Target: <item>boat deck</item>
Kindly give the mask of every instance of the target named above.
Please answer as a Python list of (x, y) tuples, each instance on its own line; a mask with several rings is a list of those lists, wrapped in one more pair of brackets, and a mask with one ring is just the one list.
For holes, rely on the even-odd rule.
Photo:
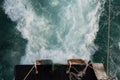
[[(65, 72), (69, 69), (69, 65), (65, 65), (55, 64), (54, 66), (52, 65), (37, 65), (38, 74), (35, 73), (35, 68), (33, 68), (33, 69), (30, 73), (26, 78), (27, 79), (24, 79), (25, 77), (34, 65), (16, 65), (15, 70), (15, 80), (70, 80), (70, 74), (69, 74)], [(80, 80), (97, 80), (97, 78), (95, 74), (93, 69), (90, 67), (88, 67), (85, 73), (82, 77), (82, 78), (79, 79)], [(83, 70), (85, 66), (83, 65), (73, 65), (71, 66), (75, 68), (72, 69), (71, 67), (71, 71), (76, 74), (78, 73), (76, 72), (75, 69), (79, 71), (82, 71)], [(78, 79), (76, 79), (75, 76), (71, 76), (75, 79), (74, 80), (78, 80)]]
[(67, 64), (53, 64), (51, 60), (36, 60), (36, 61), (35, 65), (16, 65), (15, 68), (15, 80), (106, 80), (108, 79), (106, 74), (104, 70), (103, 64), (101, 63), (96, 63), (86, 62), (85, 60), (79, 59), (69, 59), (68, 61), (67, 59)]

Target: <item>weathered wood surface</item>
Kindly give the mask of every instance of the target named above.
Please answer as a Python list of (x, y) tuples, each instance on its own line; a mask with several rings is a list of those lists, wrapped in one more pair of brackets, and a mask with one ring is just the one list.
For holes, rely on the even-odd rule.
[(93, 69), (98, 80), (107, 80), (108, 78), (108, 77), (104, 69), (104, 67), (102, 63), (93, 63), (95, 64), (91, 64), (93, 65)]

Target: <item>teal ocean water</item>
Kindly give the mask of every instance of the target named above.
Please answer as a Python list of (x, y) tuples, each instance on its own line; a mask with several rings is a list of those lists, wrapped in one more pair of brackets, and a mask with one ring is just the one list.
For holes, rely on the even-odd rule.
[[(72, 58), (81, 58), (86, 60), (90, 60), (94, 62), (100, 62), (104, 64), (106, 70), (107, 51), (108, 31), (108, 1), (106, 0), (0, 0), (0, 80), (13, 80), (14, 74), (14, 66), (17, 64), (33, 64), (36, 59), (52, 59), (54, 63), (66, 63), (66, 60)], [(110, 38), (110, 50), (109, 71), (109, 76), (114, 77), (117, 79), (115, 80), (120, 80), (120, 32), (120, 0), (111, 0), (111, 7), (110, 5), (111, 11), (111, 19)]]

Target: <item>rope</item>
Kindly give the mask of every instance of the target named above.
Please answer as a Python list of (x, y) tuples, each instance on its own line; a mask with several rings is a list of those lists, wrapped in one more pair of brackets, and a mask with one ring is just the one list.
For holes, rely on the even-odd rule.
[(106, 71), (107, 69), (107, 75), (109, 75), (109, 67), (108, 69), (109, 65), (110, 52), (110, 0), (108, 0), (108, 41), (107, 45), (108, 43), (107, 56), (107, 66)]
[[(73, 67), (71, 62), (69, 62), (69, 68), (66, 72), (68, 75), (69, 73), (69, 79), (71, 80), (77, 80), (75, 79), (79, 80), (83, 80), (81, 78), (84, 76), (88, 67), (92, 68), (94, 67), (91, 67), (89, 63), (86, 63), (86, 64), (85, 68), (81, 71), (78, 70), (74, 67)], [(76, 73), (70, 71), (72, 68)], [(72, 78), (73, 78), (74, 79), (72, 79)]]
[(29, 71), (23, 80), (27, 80), (26, 79), (29, 75), (35, 66), (33, 66)]

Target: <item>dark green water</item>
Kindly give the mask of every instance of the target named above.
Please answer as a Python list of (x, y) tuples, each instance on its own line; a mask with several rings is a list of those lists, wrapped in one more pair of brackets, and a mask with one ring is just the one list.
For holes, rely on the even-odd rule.
[[(111, 19), (110, 34), (110, 52), (109, 67), (109, 76), (115, 77), (116, 75), (118, 79), (119, 80), (120, 78), (120, 68), (119, 70), (120, 62), (120, 49), (119, 45), (120, 37), (120, 1), (118, 0), (112, 0), (111, 3), (111, 9), (110, 13), (111, 11), (110, 16), (111, 14), (110, 18), (111, 17), (110, 21)], [(93, 61), (98, 62), (103, 62), (105, 66), (106, 69), (107, 54), (107, 50), (108, 46), (107, 47), (108, 36), (107, 32), (108, 30), (108, 26), (107, 28), (108, 24), (108, 2), (106, 2), (105, 7), (105, 9), (102, 14), (100, 20), (99, 24), (100, 28), (99, 26), (99, 31), (98, 31), (96, 39), (94, 40), (95, 44), (96, 44), (100, 47), (99, 48), (95, 53), (93, 56)]]
[[(89, 21), (87, 22), (86, 15), (92, 10), (88, 9), (88, 11), (85, 6), (85, 11), (83, 11), (84, 15), (82, 15), (84, 20), (86, 20), (86, 23), (83, 21), (83, 24), (81, 24), (82, 23), (81, 18), (76, 18), (74, 19), (81, 20), (81, 22), (76, 22), (78, 27), (69, 27), (73, 24), (74, 20), (70, 20), (67, 20), (68, 17), (63, 16), (65, 15), (61, 12), (59, 15), (59, 10), (63, 9), (67, 5), (74, 3), (74, 1), (70, 0), (61, 0), (61, 2), (58, 6), (58, 3), (52, 3), (52, 8), (49, 2), (51, 3), (53, 1), (43, 0), (30, 0), (31, 4), (33, 8), (32, 10), (36, 13), (38, 17), (42, 15), (49, 20), (52, 20), (47, 24), (50, 24), (50, 28), (47, 34), (47, 32), (46, 28), (40, 28), (40, 31), (38, 27), (33, 25), (38, 24), (36, 20), (40, 19), (34, 19), (35, 23), (30, 23), (35, 27), (30, 27), (26, 29), (32, 33), (25, 34), (24, 36), (23, 30), (25, 30), (21, 28), (21, 30), (16, 27), (17, 25), (18, 27), (19, 22), (25, 22), (20, 27), (24, 26), (28, 22), (24, 19), (26, 18), (20, 19), (25, 16), (15, 18), (17, 17), (12, 16), (11, 17), (9, 13), (5, 13), (6, 9), (2, 8), (5, 2), (4, 0), (0, 0), (0, 80), (12, 80), (13, 78), (14, 69), (14, 65), (22, 63), (21, 59), (24, 54), (24, 58), (26, 57), (26, 64), (29, 57), (29, 56), (25, 56), (26, 53), (36, 53), (37, 56), (39, 52), (42, 52), (46, 54), (47, 52), (54, 53), (60, 53), (60, 57), (64, 52), (67, 53), (66, 49), (66, 48), (73, 53), (69, 55), (71, 55), (76, 52), (76, 55), (81, 56), (79, 53), (83, 52), (78, 50), (78, 49), (83, 47), (77, 45), (83, 45), (85, 39), (83, 39), (86, 34), (88, 33), (84, 33), (84, 32), (88, 32), (87, 31), (83, 29), (89, 29), (88, 25), (83, 25), (90, 22)], [(111, 14), (110, 43), (110, 50), (109, 71), (109, 75), (113, 77), (117, 77), (118, 80), (120, 80), (120, 30), (120, 0), (112, 0), (111, 3)], [(87, 56), (86, 54), (88, 54), (88, 56), (92, 56), (93, 63), (94, 62), (100, 62), (104, 63), (106, 69), (107, 42), (108, 20), (108, 1), (106, 1), (106, 3), (102, 5), (104, 10), (103, 11), (100, 15), (100, 19), (98, 20), (99, 28), (95, 38), (94, 41), (95, 45), (99, 48), (97, 50), (94, 46), (95, 53), (91, 55), (90, 55), (85, 51), (88, 49), (83, 50), (84, 55)], [(74, 31), (78, 31), (76, 30), (79, 29), (79, 24), (86, 27), (82, 27), (83, 31), (83, 35), (80, 34), (80, 36), (75, 35)], [(47, 41), (46, 45), (44, 42), (40, 44), (37, 43), (39, 42), (43, 42), (36, 39), (39, 37)], [(60, 34), (61, 39), (59, 40), (63, 39), (62, 41), (58, 41), (58, 34), (56, 37), (56, 32), (54, 31), (58, 31)], [(30, 4), (26, 5), (27, 2), (23, 1), (25, 9), (28, 10)], [(15, 16), (20, 14), (21, 15), (27, 13), (25, 12), (18, 13), (16, 14), (13, 10), (13, 13)], [(76, 13), (71, 15), (73, 16), (75, 15), (80, 15), (81, 14), (77, 14), (77, 8), (75, 7), (76, 8), (72, 11), (76, 11)], [(53, 57), (56, 54), (48, 55), (48, 59), (50, 57), (54, 59), (57, 59)], [(47, 50), (42, 49), (41, 51), (38, 50), (42, 48), (43, 45)], [(39, 59), (40, 58), (36, 56), (35, 58)], [(69, 17), (71, 18), (69, 19), (73, 19), (74, 17)], [(69, 46), (65, 46), (66, 44), (70, 45)], [(71, 28), (73, 28), (73, 31), (71, 31)], [(69, 37), (73, 37), (75, 39), (73, 39)], [(5, 0), (8, 1), (13, 1), (11, 0)], [(73, 43), (74, 44), (69, 44), (67, 43)], [(31, 51), (28, 50), (30, 47)], [(60, 17), (62, 16), (66, 19)], [(63, 23), (64, 23), (64, 25), (60, 25)], [(34, 33), (39, 33), (39, 35)], [(68, 39), (66, 41), (66, 38), (70, 38)], [(31, 62), (28, 61), (28, 63), (33, 62), (29, 61)], [(67, 27), (62, 27), (62, 26), (66, 26)], [(32, 39), (34, 40), (32, 42), (31, 38)], [(92, 8), (90, 9), (94, 9), (96, 8)], [(28, 14), (32, 14), (34, 13), (30, 13)], [(60, 23), (60, 21), (64, 21), (62, 22)], [(41, 23), (39, 24), (43, 24), (45, 23)], [(64, 6), (61, 8), (59, 7)], [(26, 19), (28, 20), (32, 19), (30, 18), (31, 19)], [(31, 30), (36, 29), (33, 31)], [(52, 51), (55, 50), (56, 52)], [(81, 0), (81, 1), (85, 2), (82, 0)], [(71, 6), (70, 9), (72, 9)], [(81, 33), (82, 33), (82, 32), (80, 29)], [(33, 42), (36, 41), (36, 43)], [(30, 45), (33, 44), (33, 46)], [(36, 47), (35, 48), (35, 49), (32, 48)], [(31, 54), (30, 54), (30, 55), (34, 56)], [(39, 57), (42, 58), (42, 56)], [(10, 4), (9, 2), (8, 5)], [(59, 26), (61, 27), (56, 27)], [(38, 29), (39, 31), (36, 30)], [(76, 47), (71, 47), (74, 46)], [(65, 55), (68, 56), (67, 54)]]
[(14, 66), (15, 64), (19, 64), (21, 56), (22, 55), (25, 53), (25, 48), (27, 41), (21, 37), (21, 33), (15, 28), (16, 24), (16, 22), (12, 22), (9, 17), (5, 14), (3, 9), (2, 7), (3, 1), (1, 1), (0, 4), (0, 80), (12, 80), (13, 78)]

